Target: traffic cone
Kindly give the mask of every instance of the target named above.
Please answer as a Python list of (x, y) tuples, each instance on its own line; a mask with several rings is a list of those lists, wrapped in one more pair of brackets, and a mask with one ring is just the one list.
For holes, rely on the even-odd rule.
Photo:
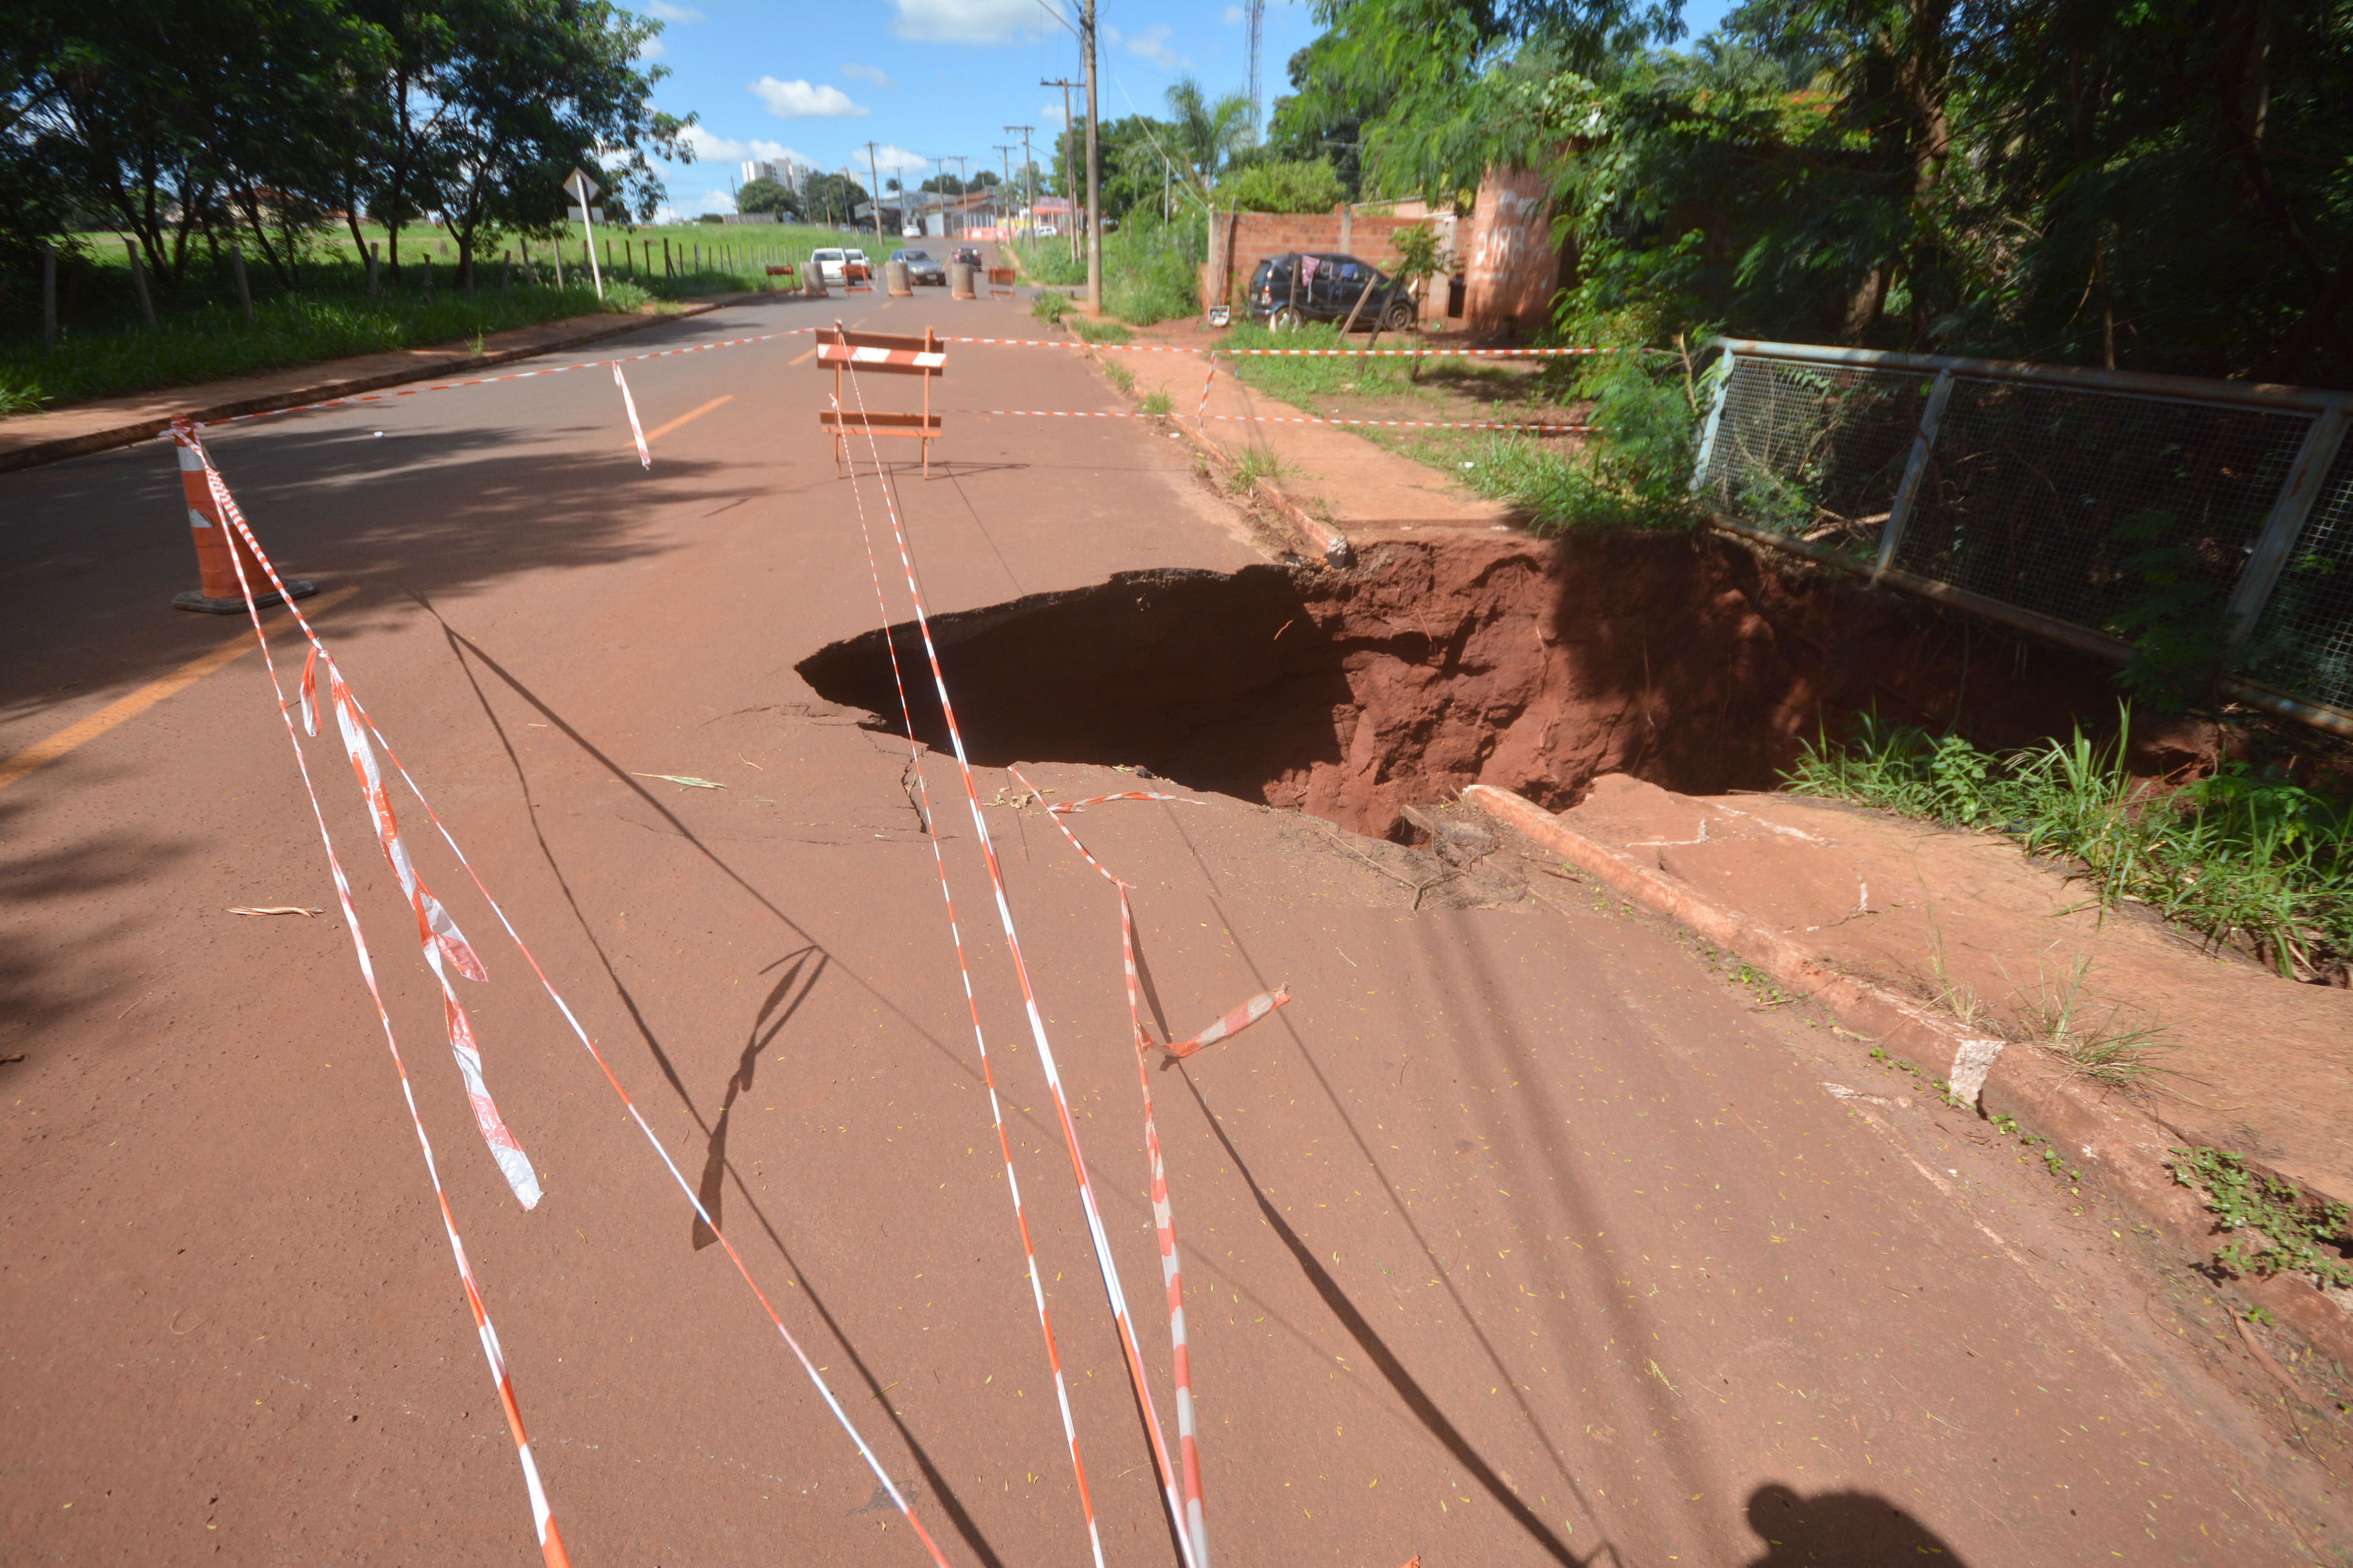
[[(242, 540), (235, 536), (219, 513), (206, 477), (204, 459), (195, 444), (193, 426), (187, 421), (175, 421), (172, 426), (188, 519), (198, 562), (201, 587), (174, 595), (174, 607), (190, 611), (227, 615), (246, 613), (246, 602), (237, 572), (240, 557), (258, 607), (278, 605), (281, 599)], [(289, 592), (298, 600), (316, 593), (315, 584), (301, 579), (286, 579)]]

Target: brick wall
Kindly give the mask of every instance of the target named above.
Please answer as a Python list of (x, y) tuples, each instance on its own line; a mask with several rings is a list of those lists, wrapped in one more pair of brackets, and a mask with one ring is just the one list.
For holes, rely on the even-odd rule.
[(1546, 182), (1539, 173), (1492, 168), (1482, 178), (1463, 238), (1461, 258), (1466, 282), (1463, 326), (1474, 333), (1531, 331), (1548, 321), (1551, 300), (1561, 283), (1561, 254), (1551, 239)]
[(1239, 308), (1249, 281), (1260, 262), (1292, 251), (1347, 253), (1385, 271), (1394, 267), (1398, 255), (1391, 237), (1427, 220), (1364, 215), (1348, 216), (1336, 211), (1329, 214), (1219, 213), (1212, 220), (1209, 265), (1204, 269), (1203, 301), (1205, 307), (1221, 298)]

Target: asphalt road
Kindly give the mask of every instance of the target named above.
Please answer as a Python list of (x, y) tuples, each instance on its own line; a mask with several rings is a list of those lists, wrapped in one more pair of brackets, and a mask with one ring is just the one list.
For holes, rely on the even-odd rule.
[[(1844, 1047), (1606, 900), (1421, 911), (1332, 829), (1259, 807), (1109, 805), (1076, 819), (1093, 850), (1134, 884), (1151, 1016), (1180, 1035), (1282, 979), (1293, 1004), (1153, 1084), (1181, 1236), (1212, 1552), (1222, 1563), (1999, 1563), (2336, 1562), (2337, 1506), (2241, 1393), (2202, 1325), (2099, 1210), (1943, 1110), (1836, 1098), (1821, 1087)], [(955, 1564), (1089, 1561), (929, 847), (902, 783), (906, 744), (814, 698), (793, 665), (879, 616), (860, 520), (884, 530), (879, 486), (843, 480), (815, 420), (832, 383), (791, 337), (628, 367), (656, 462), (638, 468), (609, 374), (596, 369), (231, 426), (210, 443), (226, 478), (281, 564), (343, 596), (319, 620), (343, 669)], [(165, 606), (194, 577), (169, 447), (157, 443), (0, 479), (0, 759), (133, 698), (137, 712), (0, 789), (0, 1058), (2, 1249), (0, 1562), (525, 1563), (535, 1550), (522, 1480), (259, 659), (247, 653), (160, 696), (153, 686), (238, 631)], [(414, 807), (396, 795), (425, 874), (482, 953), (491, 983), (462, 986), (492, 1089), (548, 1193), (530, 1215), (505, 1194), (440, 1043), (438, 998), (331, 731), (305, 751), (364, 921), (451, 1206), (496, 1323), (557, 1522), (579, 1564), (924, 1561), (872, 1477)], [(1176, 442), (1135, 421), (952, 418), (927, 481), (896, 451), (892, 479), (934, 610), (976, 607), (1148, 566), (1235, 567), (1261, 558)], [(1176, 1562), (952, 767), (925, 764), (1109, 1562)], [(1106, 885), (991, 773), (978, 783), (1158, 1389), (1172, 1411), (1114, 910)], [(829, 321), (1031, 336), (1026, 313), (926, 294), (750, 306), (626, 340), (630, 353)], [(1066, 352), (954, 349), (943, 405), (1118, 410), (1116, 395)], [(1031, 771), (1060, 800), (1134, 784), (1101, 756)]]

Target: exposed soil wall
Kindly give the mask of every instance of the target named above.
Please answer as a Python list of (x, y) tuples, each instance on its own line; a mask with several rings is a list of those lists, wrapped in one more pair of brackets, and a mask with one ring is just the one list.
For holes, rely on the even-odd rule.
[[(1474, 782), (1523, 791), (1556, 810), (1575, 803), (1596, 775), (1618, 770), (1688, 795), (1772, 786), (1804, 741), (1872, 706), (1890, 720), (1959, 726), (1982, 745), (2010, 745), (2115, 716), (2110, 668), (2086, 657), (2007, 638), (1923, 605), (1717, 536), (1588, 533), (1551, 542), (1462, 534), (1374, 542), (1346, 572), (1292, 567), (1124, 574), (1097, 588), (1031, 597), (933, 622), (965, 737), (976, 763), (1042, 760), (1139, 764), (1182, 784), (1306, 811), (1381, 837), (1395, 835), (1404, 805), (1433, 803)], [(898, 702), (879, 632), (824, 648), (798, 667), (819, 695), (898, 721)], [(947, 743), (912, 626), (894, 628), (923, 739)]]

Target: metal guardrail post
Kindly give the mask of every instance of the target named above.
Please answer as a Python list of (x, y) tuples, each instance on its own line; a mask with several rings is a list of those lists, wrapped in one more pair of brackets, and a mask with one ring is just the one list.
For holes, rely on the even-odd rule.
[(1736, 357), (1727, 348), (1721, 367), (1718, 381), (1702, 432), (1690, 488), (1695, 495), (1704, 488), (1717, 431), (1736, 365)]
[(2238, 646), (2250, 635), (2277, 584), (2346, 435), (2348, 413), (2347, 401), (2341, 397), (2322, 411), (2310, 426), (2284, 486), (2240, 575), (2225, 611), (2228, 645)]
[(1905, 471), (1883, 528), (1873, 576), (1874, 581), (1886, 572), (1893, 562), (1932, 458), (1943, 413), (1955, 382), (1951, 369), (1938, 370), (1925, 404)]

